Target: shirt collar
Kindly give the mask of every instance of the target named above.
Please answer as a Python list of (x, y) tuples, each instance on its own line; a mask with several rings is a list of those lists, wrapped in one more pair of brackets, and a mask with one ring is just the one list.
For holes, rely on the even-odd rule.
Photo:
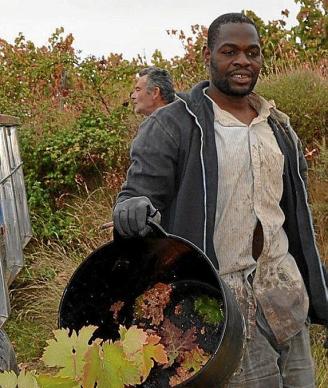
[[(250, 105), (255, 109), (258, 114), (258, 116), (253, 119), (250, 125), (251, 126), (263, 121), (266, 121), (271, 112), (271, 108), (275, 108), (274, 100), (268, 101), (262, 97), (254, 93), (252, 93), (248, 96)], [(206, 90), (208, 89), (207, 87), (203, 89), (204, 95), (211, 101), (213, 105), (214, 117), (214, 121), (218, 122), (224, 126), (248, 126), (241, 122), (234, 116), (229, 112), (222, 109), (215, 103), (213, 99), (207, 95)]]

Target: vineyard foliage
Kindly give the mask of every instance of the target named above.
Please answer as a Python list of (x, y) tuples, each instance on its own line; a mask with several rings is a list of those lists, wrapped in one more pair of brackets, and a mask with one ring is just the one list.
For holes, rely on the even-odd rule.
[[(172, 74), (177, 91), (189, 89), (194, 83), (207, 78), (206, 70), (202, 59), (202, 48), (206, 40), (207, 29), (199, 25), (193, 25), (189, 36), (182, 31), (172, 30), (166, 31), (172, 38), (180, 40), (184, 48), (184, 55), (165, 60), (160, 51), (156, 49), (149, 64), (141, 55), (130, 61), (124, 59), (122, 55), (113, 53), (106, 57), (99, 58), (93, 57), (81, 58), (79, 52), (73, 48), (74, 37), (59, 27), (50, 37), (46, 46), (37, 47), (20, 33), (13, 45), (0, 38), (0, 113), (19, 117), (22, 124), (20, 131), (21, 148), (34, 234), (41, 238), (59, 238), (63, 241), (71, 241), (74, 237), (70, 231), (71, 217), (67, 215), (63, 206), (69, 194), (83, 194), (104, 184), (117, 191), (128, 164), (129, 144), (137, 129), (140, 119), (135, 116), (129, 104), (129, 96), (134, 84), (135, 74), (144, 66), (153, 64), (165, 68)], [(300, 9), (295, 27), (287, 28), (288, 10), (283, 10), (281, 19), (266, 23), (251, 11), (244, 12), (256, 22), (262, 38), (264, 66), (259, 90), (266, 96), (274, 99), (278, 107), (290, 115), (292, 123), (306, 145), (327, 135), (328, 84), (327, 80), (328, 28), (328, 0), (295, 0)], [(267, 78), (275, 75), (274, 87), (266, 86)], [(296, 69), (298, 73), (291, 76), (287, 71)]]
[(76, 388), (80, 387), (87, 388), (101, 387), (112, 388), (123, 388), (127, 386), (134, 386), (145, 381), (155, 363), (166, 364), (168, 360), (163, 345), (159, 344), (160, 337), (149, 334), (133, 325), (128, 329), (122, 326), (119, 330), (120, 339), (113, 341), (102, 341), (92, 337), (97, 328), (93, 326), (88, 326), (80, 329), (78, 334), (74, 331), (70, 336), (67, 329), (59, 329), (54, 331), (54, 339), (48, 340), (42, 359), (48, 370), (48, 374), (39, 374), (35, 371), (29, 372), (22, 370), (17, 377), (14, 372), (5, 372), (0, 375), (0, 386), (10, 388), (23, 388), (27, 387), (34, 388), (50, 388), (55, 387)]

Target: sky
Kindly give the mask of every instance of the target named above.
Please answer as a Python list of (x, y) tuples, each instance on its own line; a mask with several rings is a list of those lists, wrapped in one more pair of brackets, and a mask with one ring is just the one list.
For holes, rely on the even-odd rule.
[(178, 38), (167, 35), (166, 30), (171, 29), (183, 30), (189, 37), (190, 31), (190, 26), (197, 24), (208, 26), (216, 17), (223, 13), (245, 10), (252, 10), (265, 21), (274, 20), (281, 18), (281, 11), (287, 8), (291, 12), (287, 21), (289, 25), (294, 25), (299, 7), (294, 0), (161, 0), (154, 1), (144, 0), (26, 0), (0, 0), (0, 38), (12, 43), (21, 31), (26, 39), (30, 40), (38, 46), (47, 45), (47, 40), (57, 27), (64, 27), (66, 33), (72, 33), (74, 37), (74, 48), (81, 51), (82, 58), (91, 55), (99, 57), (106, 56), (111, 53), (122, 53), (124, 58), (131, 59), (139, 54), (146, 57), (148, 61), (155, 49), (159, 49), (167, 60), (176, 55), (182, 55), (183, 51), (181, 43)]

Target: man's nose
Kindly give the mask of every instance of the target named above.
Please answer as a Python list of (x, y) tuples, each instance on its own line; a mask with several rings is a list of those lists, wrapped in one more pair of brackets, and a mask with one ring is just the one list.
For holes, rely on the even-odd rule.
[(241, 51), (236, 57), (234, 61), (234, 64), (237, 64), (241, 66), (249, 66), (251, 63), (249, 58), (246, 53)]

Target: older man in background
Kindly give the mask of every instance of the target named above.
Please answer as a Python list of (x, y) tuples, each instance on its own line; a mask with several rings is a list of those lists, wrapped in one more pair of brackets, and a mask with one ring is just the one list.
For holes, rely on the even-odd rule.
[(148, 116), (156, 110), (174, 101), (175, 97), (175, 93), (171, 76), (166, 70), (156, 67), (149, 67), (140, 71), (138, 75), (138, 79), (131, 97), (134, 105), (135, 112), (143, 115)]

